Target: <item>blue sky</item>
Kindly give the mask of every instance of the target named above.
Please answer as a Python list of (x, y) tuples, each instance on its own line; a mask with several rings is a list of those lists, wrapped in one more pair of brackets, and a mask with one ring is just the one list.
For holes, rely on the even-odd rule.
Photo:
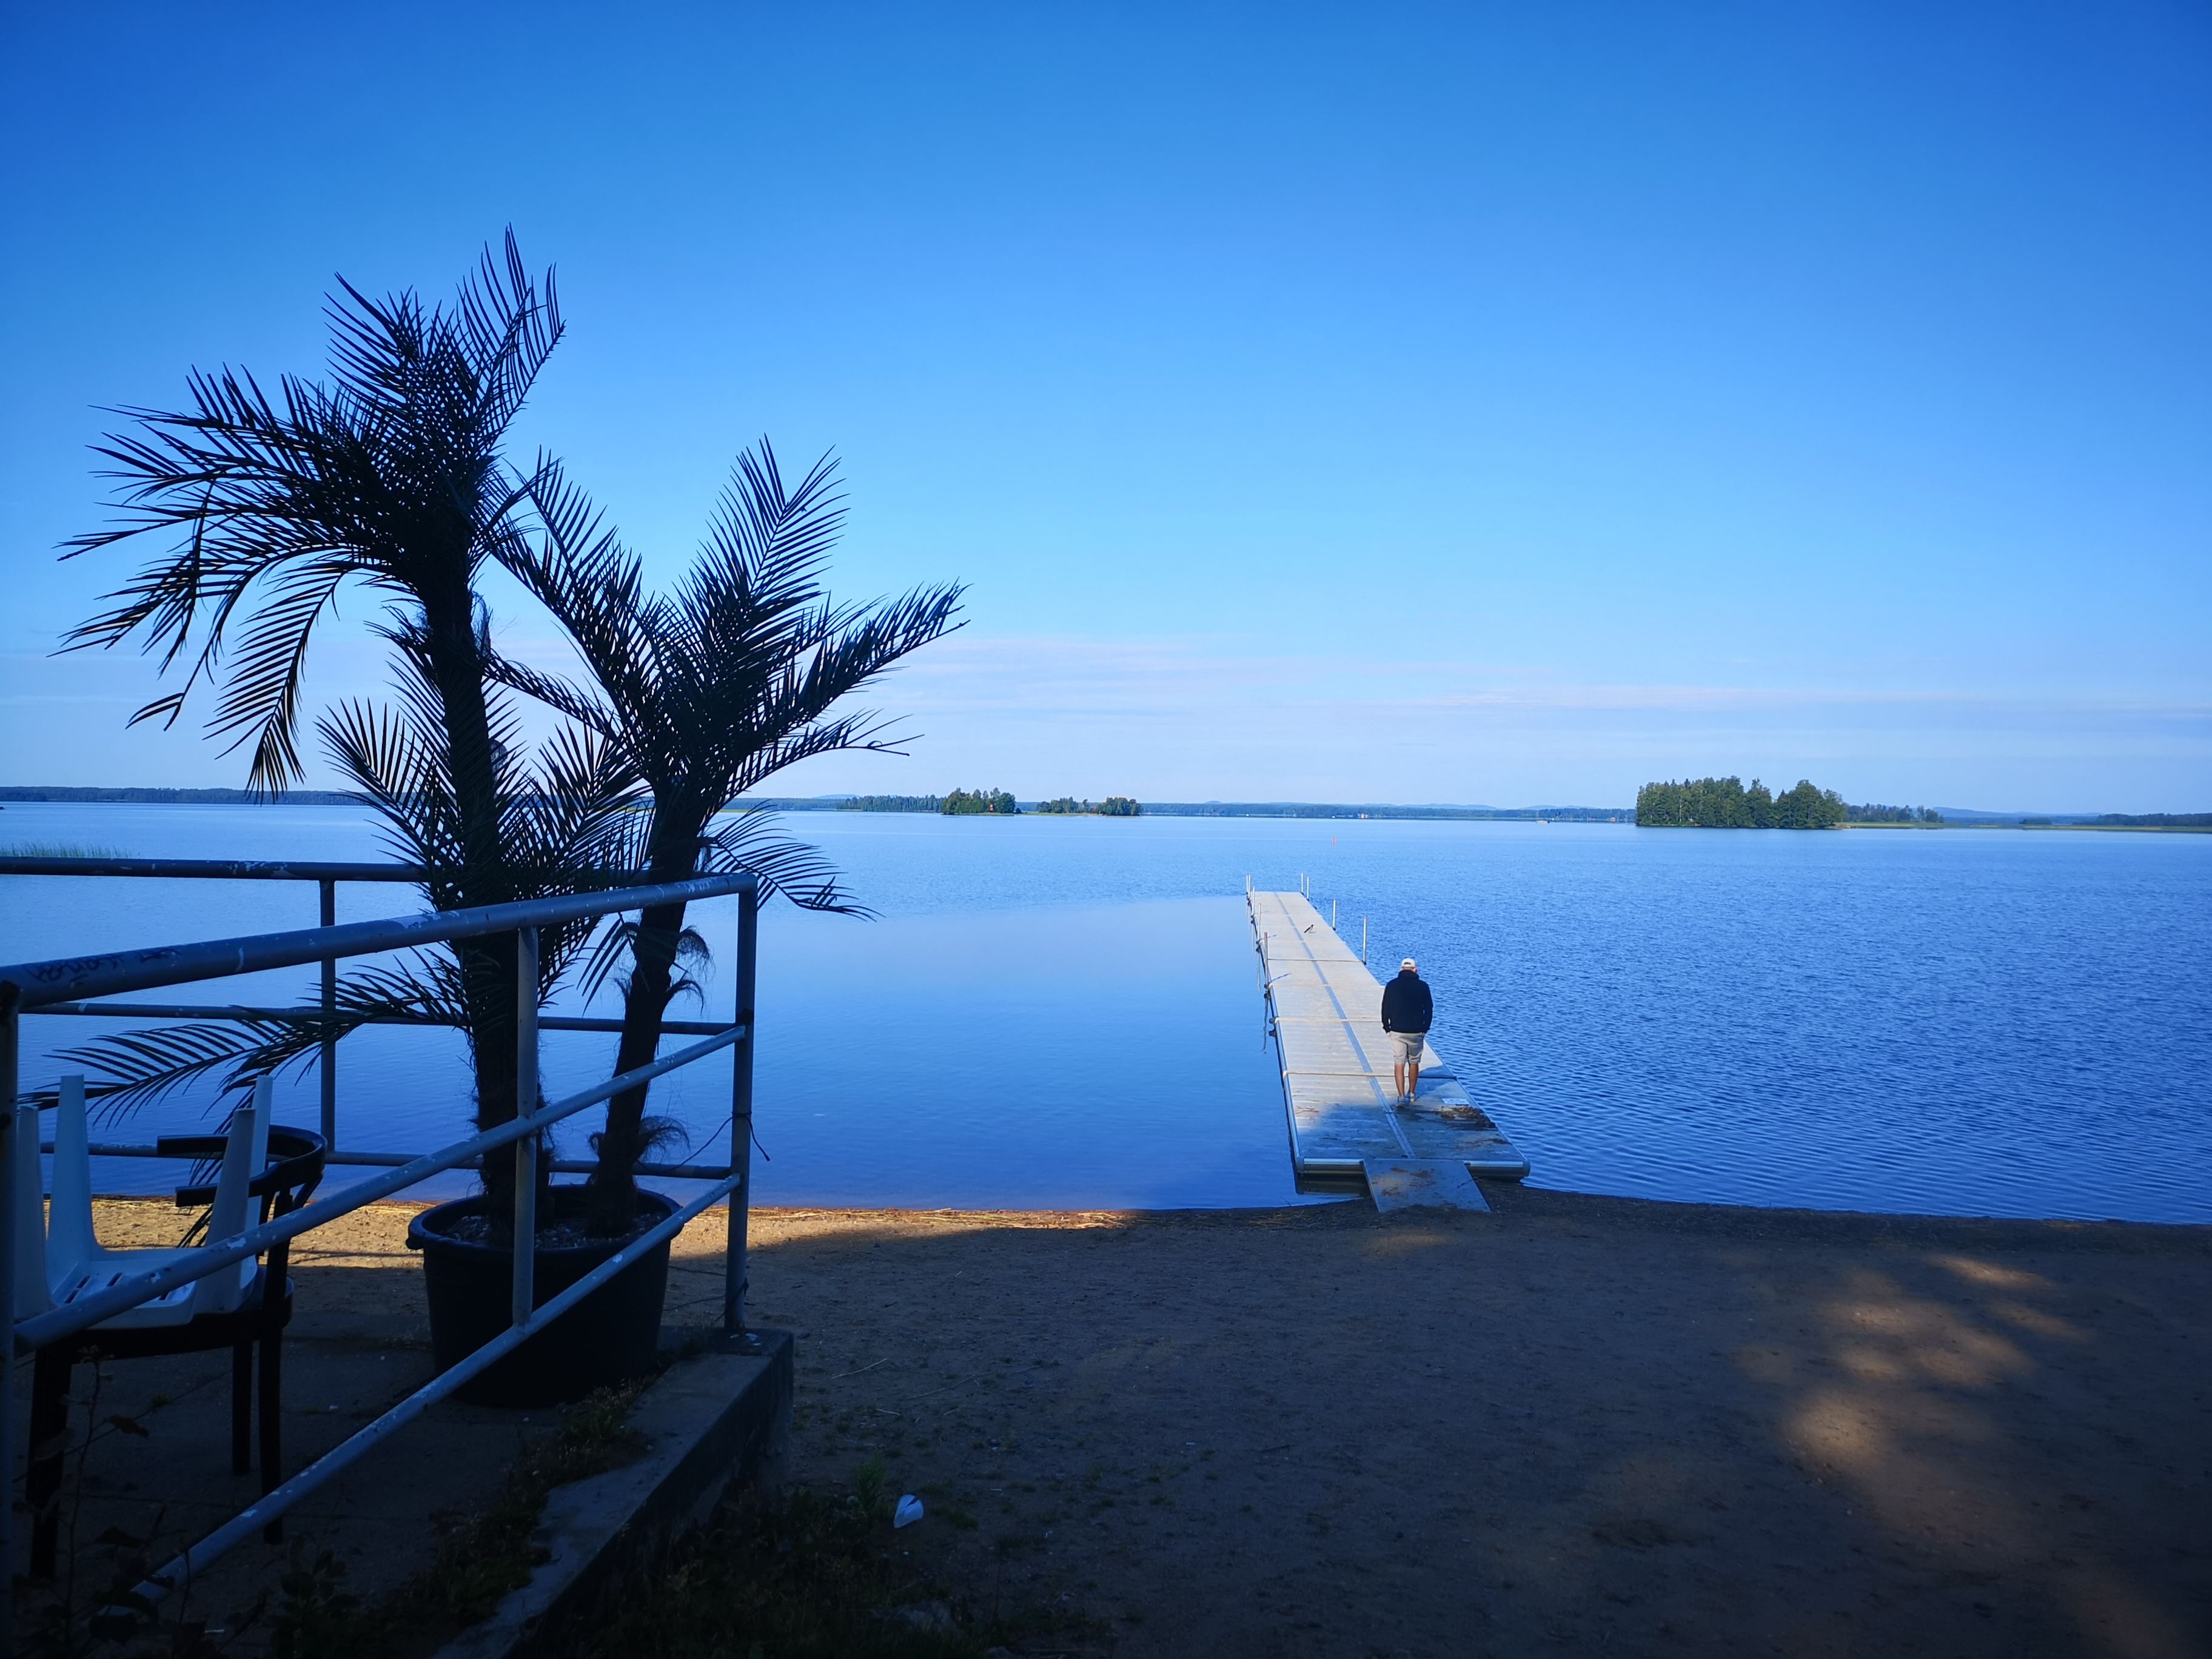
[[(971, 626), (881, 691), (922, 735), (911, 757), (824, 760), (786, 777), (792, 793), (995, 783), (1030, 794), (1624, 804), (1644, 779), (1714, 771), (1832, 784), (1851, 798), (2013, 807), (2205, 810), (2212, 787), (2212, 15), (2196, 6), (1544, 5), (1500, 7), (12, 8), (0, 65), (8, 258), (0, 264), (0, 546), (11, 601), (0, 618), (0, 781), (238, 783), (244, 764), (187, 732), (121, 729), (148, 681), (137, 659), (46, 654), (131, 560), (54, 562), (54, 544), (102, 517), (88, 451), (106, 404), (175, 404), (191, 364), (319, 371), (331, 278), (441, 295), (509, 222), (534, 263), (556, 264), (571, 328), (521, 434), (561, 451), (662, 575), (680, 571), (736, 448), (765, 431), (787, 457), (843, 456), (853, 508), (836, 586), (858, 597), (950, 576), (972, 584)], [(315, 664), (319, 696), (379, 685), (355, 605)], [(543, 625), (501, 595), (505, 638), (538, 649)]]

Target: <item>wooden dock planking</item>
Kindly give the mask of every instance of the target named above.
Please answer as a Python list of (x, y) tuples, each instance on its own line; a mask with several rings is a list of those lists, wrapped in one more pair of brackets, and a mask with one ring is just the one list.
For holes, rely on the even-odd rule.
[(1364, 1166), (1369, 1190), (1376, 1209), (1386, 1212), (1405, 1208), (1433, 1207), (1487, 1212), (1490, 1206), (1464, 1164), (1455, 1160), (1370, 1160)]
[(1415, 1103), (1402, 1111), (1395, 1105), (1389, 1049), (1380, 1024), (1381, 984), (1301, 894), (1254, 891), (1247, 898), (1256, 943), (1262, 945), (1269, 1020), (1277, 1042), (1294, 1165), (1303, 1176), (1365, 1176), (1368, 1164), (1453, 1163), (1484, 1177), (1518, 1179), (1528, 1173), (1528, 1161), (1472, 1099), (1430, 1043), (1425, 1046), (1420, 1085)]

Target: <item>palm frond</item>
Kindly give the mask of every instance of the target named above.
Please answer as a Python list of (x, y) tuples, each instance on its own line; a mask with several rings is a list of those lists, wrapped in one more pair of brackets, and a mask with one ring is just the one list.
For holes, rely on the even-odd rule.
[[(183, 410), (117, 410), (136, 425), (100, 443), (116, 515), (107, 526), (64, 544), (69, 558), (149, 534), (175, 532), (180, 539), (108, 595), (109, 605), (68, 636), (64, 648), (112, 647), (136, 637), (167, 673), (183, 665), (183, 682), (147, 704), (137, 717), (174, 721), (201, 682), (222, 683), (210, 731), (252, 753), (248, 781), (256, 789), (280, 790), (301, 775), (296, 738), (307, 649), (319, 620), (349, 580), (381, 588), (401, 609), (416, 608), (517, 544), (518, 498), (499, 447), (562, 329), (550, 273), (542, 290), (529, 277), (510, 231), (501, 261), (489, 252), (450, 311), (427, 307), (408, 292), (375, 301), (344, 283), (327, 308), (332, 331), (331, 385), (284, 376), (274, 397), (244, 371), (193, 372)], [(232, 634), (243, 633), (235, 663), (222, 660)]]
[(771, 445), (764, 437), (757, 448), (740, 453), (732, 478), (710, 520), (707, 542), (686, 592), (687, 602), (702, 582), (742, 594), (755, 615), (765, 617), (807, 604), (845, 517), (844, 497), (838, 491), (835, 456), (824, 453), (793, 489), (787, 490)]
[[(55, 1058), (86, 1073), (88, 1095), (105, 1120), (116, 1121), (146, 1104), (213, 1079), (217, 1100), (248, 1091), (258, 1078), (303, 1066), (319, 1052), (324, 1027), (319, 1003), (301, 1005), (297, 1018), (194, 1022), (117, 1032), (58, 1053)], [(420, 951), (394, 962), (357, 969), (338, 978), (332, 1033), (341, 1039), (371, 1021), (397, 1018), (453, 1024), (462, 1012), (450, 966)]]
[[(593, 937), (578, 978), (586, 1006), (594, 1000), (609, 978), (634, 949), (639, 924), (626, 917), (614, 917)], [(627, 979), (618, 981), (618, 988), (627, 992)]]
[(221, 1024), (202, 1022), (115, 1032), (56, 1054), (56, 1060), (86, 1074), (88, 1100), (100, 1103), (102, 1117), (112, 1119), (220, 1073), (218, 1095), (236, 1092), (298, 1052), (299, 1027), (283, 1021), (250, 1021)]
[(701, 873), (726, 873), (749, 870), (759, 876), (764, 894), (780, 894), (801, 908), (860, 917), (876, 914), (842, 890), (834, 865), (815, 847), (772, 833), (778, 817), (769, 809), (748, 808), (726, 815), (729, 821), (710, 831), (700, 865)]

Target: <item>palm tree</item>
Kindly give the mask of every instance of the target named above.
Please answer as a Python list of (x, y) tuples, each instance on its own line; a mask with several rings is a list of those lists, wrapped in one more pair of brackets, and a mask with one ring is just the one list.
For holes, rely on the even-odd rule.
[[(884, 720), (867, 711), (833, 712), (837, 703), (917, 648), (957, 626), (958, 585), (920, 588), (894, 601), (838, 606), (819, 580), (843, 515), (832, 460), (826, 457), (787, 489), (766, 440), (739, 457), (694, 566), (672, 593), (647, 592), (637, 558), (605, 531), (585, 499), (550, 467), (531, 486), (544, 536), (541, 553), (516, 570), (570, 637), (596, 684), (589, 691), (504, 662), (494, 672), (599, 734), (645, 783), (651, 811), (640, 823), (635, 864), (659, 883), (743, 865), (811, 908), (854, 909), (807, 849), (764, 842), (764, 816), (750, 811), (717, 830), (714, 821), (740, 796), (795, 761), (836, 750), (896, 751)], [(652, 908), (605, 939), (630, 948), (617, 1073), (650, 1063), (670, 1000), (688, 984), (680, 969), (690, 939), (680, 904)], [(593, 1231), (620, 1235), (633, 1227), (635, 1165), (656, 1137), (643, 1085), (610, 1100), (592, 1182)]]
[[(495, 655), (477, 577), (488, 561), (514, 566), (527, 557), (537, 471), (521, 472), (504, 459), (506, 435), (563, 330), (551, 274), (534, 283), (509, 231), (501, 261), (489, 251), (451, 309), (426, 306), (410, 291), (373, 301), (347, 283), (325, 308), (334, 335), (329, 383), (283, 376), (273, 398), (242, 371), (193, 372), (187, 410), (125, 410), (137, 429), (105, 440), (118, 520), (66, 544), (69, 557), (163, 531), (179, 537), (69, 638), (71, 649), (136, 641), (168, 671), (183, 664), (184, 682), (133, 715), (173, 724), (202, 679), (222, 682), (210, 731), (252, 750), (250, 787), (276, 793), (298, 780), (301, 686), (316, 627), (349, 585), (363, 585), (386, 600), (379, 633), (397, 648), (403, 700), (398, 713), (344, 710), (325, 726), (342, 761), (402, 841), (438, 867), (428, 896), (441, 908), (498, 903), (544, 891), (544, 856), (584, 851), (622, 788), (604, 745), (577, 741), (547, 752), (548, 773), (521, 765), (512, 720), (489, 690)], [(446, 988), (471, 1039), (479, 1127), (508, 1121), (518, 1109), (512, 937), (461, 943)], [(556, 823), (532, 804), (550, 788), (574, 790)], [(496, 1188), (504, 1160), (487, 1171)]]

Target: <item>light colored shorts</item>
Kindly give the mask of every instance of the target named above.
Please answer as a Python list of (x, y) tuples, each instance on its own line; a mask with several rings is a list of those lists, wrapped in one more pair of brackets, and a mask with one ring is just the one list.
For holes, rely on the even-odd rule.
[(1421, 1063), (1426, 1033), (1413, 1033), (1392, 1031), (1385, 1034), (1393, 1052), (1393, 1064), (1418, 1066)]

